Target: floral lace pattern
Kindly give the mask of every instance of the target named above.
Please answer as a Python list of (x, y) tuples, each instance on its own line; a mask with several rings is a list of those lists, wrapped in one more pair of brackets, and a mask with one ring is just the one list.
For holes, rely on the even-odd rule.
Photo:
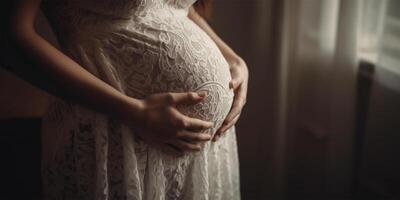
[[(134, 98), (143, 98), (154, 93), (163, 92), (207, 91), (208, 95), (204, 101), (193, 106), (183, 106), (177, 107), (181, 112), (189, 116), (214, 122), (213, 132), (220, 127), (232, 104), (233, 92), (228, 86), (230, 78), (229, 66), (216, 45), (206, 33), (187, 17), (188, 9), (196, 0), (44, 0), (42, 7), (58, 38), (63, 51), (90, 72), (120, 91)], [(53, 98), (43, 121), (43, 177), (46, 199), (126, 199), (139, 200), (168, 199), (229, 200), (240, 199), (239, 182), (239, 168), (236, 141), (235, 128), (231, 128), (218, 142), (206, 142), (201, 152), (188, 152), (182, 157), (175, 157), (167, 154), (162, 150), (147, 144), (136, 137), (132, 129), (118, 121), (79, 105), (64, 100)]]

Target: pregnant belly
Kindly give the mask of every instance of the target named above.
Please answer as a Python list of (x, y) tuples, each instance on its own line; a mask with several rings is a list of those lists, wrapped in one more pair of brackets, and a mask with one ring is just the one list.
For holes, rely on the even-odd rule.
[(203, 101), (195, 105), (179, 105), (178, 109), (185, 115), (196, 118), (214, 122), (214, 130), (219, 127), (229, 111), (232, 103), (233, 96), (233, 92), (228, 85), (231, 78), (228, 64), (216, 45), (208, 36), (208, 35), (190, 20), (182, 20), (176, 23), (165, 24), (154, 27), (138, 26), (118, 32), (113, 35), (112, 39), (108, 40), (105, 49), (112, 64), (116, 69), (126, 92), (130, 96), (138, 98), (144, 98), (149, 95), (162, 92), (194, 92), (205, 91), (209, 94)]

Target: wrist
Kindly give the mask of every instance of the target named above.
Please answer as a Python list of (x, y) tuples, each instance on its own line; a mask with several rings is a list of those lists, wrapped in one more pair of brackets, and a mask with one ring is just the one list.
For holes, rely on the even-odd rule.
[(122, 101), (120, 108), (118, 112), (119, 114), (119, 118), (123, 120), (123, 121), (127, 121), (129, 123), (134, 123), (140, 121), (141, 116), (145, 107), (144, 102), (143, 100), (137, 99), (127, 96), (125, 96)]

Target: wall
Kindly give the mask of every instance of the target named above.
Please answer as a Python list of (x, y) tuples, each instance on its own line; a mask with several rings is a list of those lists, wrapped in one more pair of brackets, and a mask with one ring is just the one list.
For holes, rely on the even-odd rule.
[(28, 83), (18, 78), (13, 74), (3, 69), (0, 69), (0, 119), (13, 118), (36, 118), (41, 117), (45, 109), (46, 103), (46, 94), (40, 90)]
[(391, 199), (396, 199), (400, 198), (400, 193), (397, 186), (400, 185), (400, 159), (399, 155), (400, 151), (400, 102), (400, 73), (393, 73), (393, 71), (378, 66), (374, 83), (372, 87), (370, 104), (368, 112), (368, 116), (365, 139), (364, 140), (363, 156), (361, 162), (360, 199), (369, 197), (379, 199), (384, 198)]

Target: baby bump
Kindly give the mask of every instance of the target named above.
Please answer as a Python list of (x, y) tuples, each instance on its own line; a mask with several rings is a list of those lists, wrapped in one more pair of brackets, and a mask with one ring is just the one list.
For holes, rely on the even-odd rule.
[(175, 30), (173, 31), (147, 30), (147, 32), (134, 32), (128, 31), (120, 32), (107, 42), (107, 52), (114, 67), (117, 69), (125, 91), (128, 95), (137, 98), (144, 98), (149, 95), (162, 92), (194, 92), (205, 91), (209, 94), (203, 101), (195, 105), (180, 105), (178, 108), (181, 112), (188, 116), (214, 122), (218, 128), (229, 111), (232, 103), (233, 93), (228, 85), (231, 78), (228, 64), (215, 44), (202, 30), (191, 29), (179, 31)]

